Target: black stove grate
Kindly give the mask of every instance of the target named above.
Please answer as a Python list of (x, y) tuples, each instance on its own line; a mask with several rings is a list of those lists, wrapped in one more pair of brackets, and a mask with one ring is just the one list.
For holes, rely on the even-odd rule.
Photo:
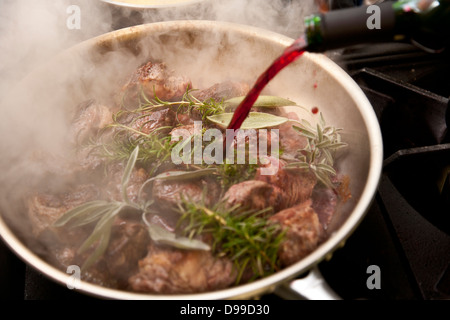
[[(450, 146), (447, 126), (449, 115), (450, 79), (447, 75), (450, 68), (450, 61), (447, 53), (433, 55), (425, 53), (408, 44), (388, 44), (376, 46), (350, 48), (336, 55), (336, 62), (346, 69), (363, 90), (373, 106), (378, 118), (383, 136), (385, 158), (383, 172), (376, 198), (361, 225), (350, 238), (345, 247), (334, 254), (334, 258), (322, 264), (321, 269), (326, 279), (344, 299), (394, 299), (399, 300), (414, 299), (450, 299), (450, 177)], [(370, 265), (380, 266), (382, 284), (380, 290), (369, 290), (365, 282), (370, 275), (365, 272)]]

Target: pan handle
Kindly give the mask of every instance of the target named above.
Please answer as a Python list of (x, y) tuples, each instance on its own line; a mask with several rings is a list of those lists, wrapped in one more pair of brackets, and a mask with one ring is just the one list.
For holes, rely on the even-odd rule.
[(309, 272), (305, 277), (291, 281), (281, 285), (275, 289), (274, 293), (281, 298), (289, 300), (343, 300), (328, 284), (317, 266), (312, 269)]

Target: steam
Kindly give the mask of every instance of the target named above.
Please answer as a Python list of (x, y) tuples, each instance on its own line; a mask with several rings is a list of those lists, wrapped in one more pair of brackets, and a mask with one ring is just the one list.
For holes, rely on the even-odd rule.
[[(67, 114), (79, 101), (74, 98), (71, 105), (66, 104), (70, 97), (80, 97), (88, 90), (94, 97), (112, 86), (124, 69), (132, 71), (151, 49), (151, 43), (136, 57), (120, 50), (104, 56), (98, 71), (93, 71), (93, 61), (88, 61), (82, 56), (73, 55), (71, 62), (62, 69), (51, 68), (52, 63), (58, 59), (58, 54), (84, 41), (116, 29), (137, 24), (173, 20), (210, 20), (225, 21), (254, 26), (283, 34), (296, 39), (302, 32), (302, 22), (304, 17), (316, 11), (315, 0), (211, 0), (192, 6), (164, 9), (141, 11), (112, 6), (97, 0), (1, 0), (0, 5), (0, 144), (2, 150), (0, 184), (6, 192), (0, 192), (0, 211), (14, 212), (13, 208), (8, 207), (21, 193), (19, 189), (24, 181), (29, 186), (31, 181), (27, 181), (29, 174), (39, 172), (39, 165), (33, 161), (36, 149), (46, 154), (64, 153), (68, 129)], [(92, 80), (74, 85), (73, 74), (83, 74)], [(198, 72), (195, 65), (184, 64), (183, 72), (189, 75)], [(249, 58), (246, 48), (240, 47), (241, 59)], [(193, 61), (198, 58), (185, 51), (185, 56)], [(26, 78), (32, 72), (39, 74), (39, 78)], [(216, 72), (229, 73), (225, 65)], [(25, 90), (18, 84), (28, 83)], [(176, 58), (167, 53), (168, 60)], [(217, 51), (213, 45), (209, 50)], [(260, 65), (261, 71), (267, 65)]]

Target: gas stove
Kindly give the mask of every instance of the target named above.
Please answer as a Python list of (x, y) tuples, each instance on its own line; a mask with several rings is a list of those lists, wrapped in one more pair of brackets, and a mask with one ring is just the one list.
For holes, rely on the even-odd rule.
[[(449, 117), (450, 80), (447, 75), (450, 70), (449, 53), (427, 54), (409, 44), (387, 44), (374, 46), (358, 46), (332, 54), (331, 58), (348, 72), (363, 90), (374, 108), (382, 130), (384, 147), (384, 167), (377, 194), (374, 201), (361, 225), (348, 240), (343, 249), (337, 251), (331, 260), (320, 265), (323, 276), (336, 292), (345, 299), (429, 300), (450, 298), (450, 138), (447, 128)], [(366, 283), (371, 274), (366, 269), (373, 265), (380, 267), (381, 287), (377, 289), (369, 289)]]

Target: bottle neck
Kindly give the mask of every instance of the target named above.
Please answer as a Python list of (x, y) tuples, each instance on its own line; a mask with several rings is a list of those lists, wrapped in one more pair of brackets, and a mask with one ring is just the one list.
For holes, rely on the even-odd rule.
[(337, 10), (322, 14), (310, 16), (305, 19), (305, 32), (309, 51), (323, 51), (361, 43), (400, 41), (410, 40), (424, 49), (434, 52), (443, 48), (448, 44), (450, 37), (450, 0), (403, 0), (395, 2), (385, 2), (375, 6), (366, 6), (348, 9)]

